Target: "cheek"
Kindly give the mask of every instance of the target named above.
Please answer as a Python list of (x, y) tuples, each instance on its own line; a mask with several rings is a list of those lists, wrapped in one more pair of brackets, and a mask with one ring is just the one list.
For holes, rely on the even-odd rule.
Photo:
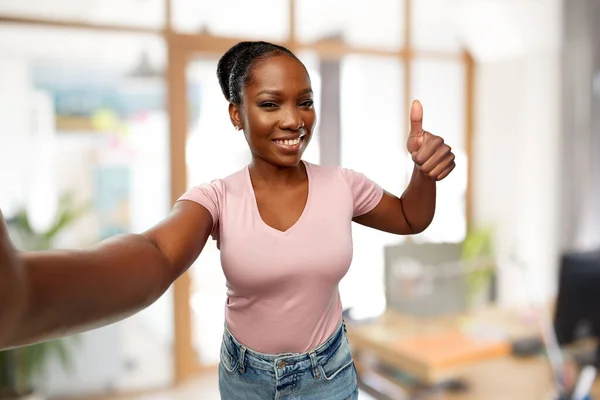
[(245, 134), (245, 138), (250, 148), (251, 149), (255, 151), (260, 151), (261, 148), (264, 147), (264, 138), (263, 136), (256, 133), (256, 131), (248, 130)]
[(268, 134), (272, 128), (278, 124), (279, 118), (276, 112), (262, 112), (257, 114), (253, 122), (256, 128), (256, 130), (264, 134)]
[(274, 124), (277, 124), (277, 113), (273, 113), (256, 111), (247, 114), (246, 121), (246, 125), (252, 133), (252, 137), (257, 137), (263, 135), (268, 135)]
[(253, 115), (248, 115), (245, 119), (245, 126), (244, 133), (246, 140), (250, 145), (254, 147), (259, 146), (261, 141), (264, 140), (265, 136), (268, 135), (268, 122), (264, 116), (255, 114)]
[(265, 121), (259, 121), (255, 120), (248, 124), (244, 132), (246, 140), (250, 147), (256, 150), (260, 150), (261, 148), (265, 147), (268, 142), (269, 137), (271, 130), (268, 124), (265, 123)]
[(312, 134), (312, 130), (313, 131), (317, 121), (316, 113), (313, 109), (313, 111), (308, 113), (304, 116), (304, 120), (306, 127), (311, 130), (310, 131)]

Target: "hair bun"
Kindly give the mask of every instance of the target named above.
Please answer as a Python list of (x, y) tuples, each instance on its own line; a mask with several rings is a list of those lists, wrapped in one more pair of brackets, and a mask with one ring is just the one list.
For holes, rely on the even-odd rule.
[(230, 48), (220, 59), (217, 66), (217, 75), (220, 87), (227, 101), (231, 101), (231, 73), (239, 56), (253, 45), (253, 42), (249, 41), (244, 41), (238, 43)]
[(250, 83), (252, 77), (250, 72), (253, 66), (259, 61), (269, 57), (281, 54), (285, 54), (293, 58), (302, 64), (290, 50), (282, 46), (262, 41), (244, 41), (238, 43), (230, 48), (220, 59), (217, 66), (217, 75), (220, 87), (227, 101), (240, 106), (243, 100), (243, 90), (245, 86)]

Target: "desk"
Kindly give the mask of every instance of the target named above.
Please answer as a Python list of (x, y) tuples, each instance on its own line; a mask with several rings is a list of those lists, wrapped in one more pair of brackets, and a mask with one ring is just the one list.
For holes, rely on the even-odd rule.
[[(497, 399), (526, 400), (547, 399), (552, 389), (550, 366), (546, 358), (538, 356), (519, 358), (511, 356), (510, 340), (535, 335), (537, 331), (537, 322), (532, 316), (513, 310), (503, 310), (495, 308), (488, 308), (471, 314), (423, 319), (399, 314), (389, 311), (375, 321), (361, 324), (348, 322), (348, 335), (354, 354), (359, 377), (365, 387), (377, 388), (379, 392), (389, 393), (389, 398), (399, 399), (399, 386), (406, 393), (424, 393), (446, 381), (460, 379), (469, 388), (461, 393), (438, 392), (434, 395), (426, 395), (420, 398), (463, 400), (472, 399)], [(431, 350), (445, 340), (457, 344), (441, 351)], [(393, 371), (399, 370), (411, 378), (399, 384)], [(463, 343), (463, 337), (476, 339), (475, 343)], [(441, 338), (433, 340), (433, 345), (420, 339)], [(596, 389), (600, 398), (600, 384), (596, 384)], [(458, 346), (465, 346), (466, 351), (461, 351)], [(431, 354), (427, 354), (424, 348), (429, 348)]]

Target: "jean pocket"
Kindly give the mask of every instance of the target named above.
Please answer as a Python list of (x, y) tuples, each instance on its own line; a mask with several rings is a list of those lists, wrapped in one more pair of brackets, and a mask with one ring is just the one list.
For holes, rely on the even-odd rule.
[(320, 368), (323, 378), (327, 380), (331, 380), (343, 373), (348, 372), (353, 372), (353, 365), (354, 365), (350, 347), (346, 339), (344, 338), (340, 346), (329, 359), (321, 364)]
[(222, 342), (221, 346), (220, 357), (220, 362), (223, 368), (227, 373), (231, 374), (235, 373), (238, 366), (238, 357), (234, 356), (232, 351), (229, 350), (225, 342)]

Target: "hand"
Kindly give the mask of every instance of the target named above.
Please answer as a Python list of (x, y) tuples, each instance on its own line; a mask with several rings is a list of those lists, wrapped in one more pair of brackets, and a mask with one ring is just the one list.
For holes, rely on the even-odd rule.
[(26, 295), (25, 290), (25, 280), (19, 264), (19, 258), (9, 238), (6, 223), (0, 210), (0, 314), (0, 349), (4, 341), (8, 339), (18, 323), (19, 319), (24, 311)]
[(407, 143), (407, 148), (417, 168), (424, 174), (435, 180), (439, 181), (448, 176), (455, 166), (455, 155), (451, 152), (451, 148), (446, 144), (442, 138), (425, 131), (422, 129), (423, 111), (422, 104), (418, 101), (414, 101), (412, 105), (410, 114), (411, 128)]

